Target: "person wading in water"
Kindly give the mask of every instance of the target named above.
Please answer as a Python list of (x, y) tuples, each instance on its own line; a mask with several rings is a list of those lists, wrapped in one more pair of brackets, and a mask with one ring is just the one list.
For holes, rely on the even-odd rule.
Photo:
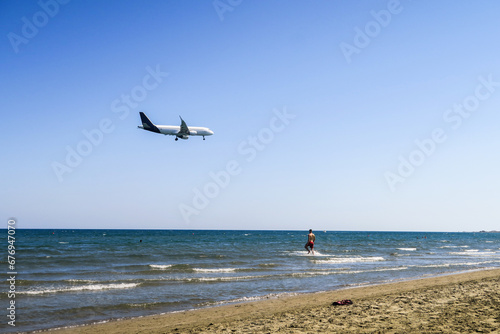
[[(308, 250), (308, 254), (312, 252), (313, 256), (314, 254), (314, 252), (313, 247), (314, 249), (315, 236), (312, 232), (312, 228), (311, 230), (310, 228), (308, 236), (308, 240), (305, 246), (305, 249)], [(310, 249), (308, 248), (309, 246), (310, 248)]]

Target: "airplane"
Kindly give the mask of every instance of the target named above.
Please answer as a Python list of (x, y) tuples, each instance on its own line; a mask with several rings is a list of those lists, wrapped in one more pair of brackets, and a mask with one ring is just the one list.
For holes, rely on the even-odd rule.
[(141, 122), (142, 120), (142, 126), (137, 127), (149, 131), (166, 135), (176, 135), (176, 142), (179, 138), (187, 140), (189, 136), (203, 136), (203, 140), (205, 140), (205, 136), (209, 136), (215, 133), (207, 127), (188, 127), (180, 115), (181, 122), (181, 126), (157, 125), (153, 124), (146, 115), (142, 112), (140, 112)]

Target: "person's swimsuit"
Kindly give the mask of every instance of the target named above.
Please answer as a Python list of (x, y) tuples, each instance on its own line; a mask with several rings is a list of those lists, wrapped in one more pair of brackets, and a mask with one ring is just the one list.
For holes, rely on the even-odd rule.
[(308, 241), (306, 245), (307, 248), (308, 246), (311, 247), (312, 250), (314, 246), (314, 242), (312, 241)]

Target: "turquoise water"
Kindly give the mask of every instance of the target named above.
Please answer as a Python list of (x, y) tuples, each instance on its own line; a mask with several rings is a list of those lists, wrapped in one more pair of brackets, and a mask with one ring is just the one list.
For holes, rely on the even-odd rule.
[[(405, 232), (332, 232), (316, 231), (315, 255), (308, 255), (304, 248), (308, 231), (223, 231), (201, 230), (16, 230), (16, 307), (16, 328), (8, 326), (5, 319), (0, 325), (3, 332), (28, 331), (90, 323), (112, 319), (163, 313), (274, 297), (279, 295), (321, 291), (474, 270), (500, 267), (500, 233), (427, 233)], [(7, 292), (2, 292), (0, 303), (6, 308), (9, 302)], [(5, 273), (9, 271), (5, 256), (1, 263)]]

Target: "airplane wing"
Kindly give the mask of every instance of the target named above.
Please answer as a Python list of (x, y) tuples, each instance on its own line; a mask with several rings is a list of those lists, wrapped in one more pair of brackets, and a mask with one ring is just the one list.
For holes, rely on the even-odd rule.
[(189, 129), (186, 124), (184, 120), (179, 116), (181, 120), (180, 130), (178, 134), (179, 135), (189, 135), (190, 133)]

